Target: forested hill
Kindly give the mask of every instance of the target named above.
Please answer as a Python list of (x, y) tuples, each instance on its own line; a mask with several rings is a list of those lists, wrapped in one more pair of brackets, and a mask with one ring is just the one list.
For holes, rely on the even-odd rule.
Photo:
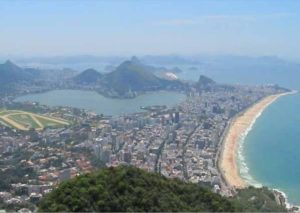
[(105, 169), (89, 174), (80, 176), (72, 180), (63, 183), (56, 189), (43, 199), (39, 206), (40, 211), (77, 211), (116, 212), (121, 212), (128, 211), (143, 212), (147, 211), (154, 212), (190, 211), (194, 212), (203, 211), (233, 211), (234, 207), (229, 201), (216, 194), (212, 193), (209, 189), (206, 189), (191, 183), (184, 183), (178, 180), (171, 180), (154, 173), (148, 173), (139, 169), (131, 167), (118, 167)]
[[(241, 203), (237, 200), (230, 200), (212, 192), (208, 188), (204, 188), (196, 184), (188, 183), (175, 179), (168, 179), (157, 174), (153, 173), (148, 173), (140, 169), (132, 167), (118, 167), (116, 168), (108, 168), (95, 172), (77, 177), (77, 178), (64, 182), (56, 189), (46, 196), (39, 204), (39, 211), (50, 212), (59, 212), (63, 211), (68, 212), (93, 212), (151, 212), (222, 212), (247, 211), (243, 207), (245, 200)], [(251, 203), (247, 203), (246, 207), (252, 211), (265, 210), (255, 206)], [(273, 210), (283, 211), (275, 206)], [(266, 205), (263, 200), (262, 205)]]
[[(164, 89), (173, 90), (183, 90), (187, 85), (177, 79), (172, 79), (166, 78), (164, 74), (170, 70), (162, 68), (157, 68), (152, 66), (146, 65), (139, 61), (137, 57), (132, 57), (132, 59), (125, 61), (118, 66), (112, 71), (110, 73), (102, 74), (102, 75), (93, 69), (89, 69), (83, 72), (72, 78), (70, 82), (75, 83), (76, 87), (84, 86), (88, 86), (96, 88), (102, 93), (107, 96), (120, 97), (134, 97), (137, 93), (141, 93), (149, 91), (166, 90)], [(171, 70), (175, 72), (180, 72), (180, 70), (176, 67)]]
[(102, 77), (102, 76), (103, 75), (96, 70), (91, 68), (84, 71), (73, 78), (73, 79), (76, 83), (83, 84), (89, 84), (98, 83)]

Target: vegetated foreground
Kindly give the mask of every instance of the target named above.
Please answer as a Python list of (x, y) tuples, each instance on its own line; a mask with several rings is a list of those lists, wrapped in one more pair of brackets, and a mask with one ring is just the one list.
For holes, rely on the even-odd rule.
[[(62, 183), (59, 187), (55, 189), (49, 194), (45, 196), (39, 204), (39, 211), (52, 212), (62, 211), (73, 212), (89, 212), (93, 211), (100, 212), (165, 212), (222, 212), (245, 211), (285, 211), (285, 209), (277, 205), (273, 198), (273, 195), (268, 189), (266, 194), (263, 190), (259, 191), (253, 188), (247, 189), (239, 193), (237, 199), (228, 199), (214, 193), (208, 188), (196, 184), (184, 182), (177, 179), (168, 179), (156, 173), (148, 173), (140, 169), (132, 167), (120, 166), (122, 167), (108, 168), (88, 174), (82, 175), (78, 177)], [(273, 205), (268, 205), (270, 201)], [(256, 195), (264, 195), (261, 197)], [(252, 198), (253, 202), (249, 199)]]
[(32, 129), (41, 130), (45, 128), (46, 127), (61, 127), (67, 125), (71, 124), (70, 123), (62, 119), (54, 118), (46, 116), (39, 115), (34, 113), (16, 110), (0, 110), (0, 124), (3, 125), (25, 131)]

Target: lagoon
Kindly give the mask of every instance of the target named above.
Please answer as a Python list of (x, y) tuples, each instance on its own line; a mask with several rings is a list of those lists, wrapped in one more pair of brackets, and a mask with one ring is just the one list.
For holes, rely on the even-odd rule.
[(53, 106), (63, 106), (74, 107), (89, 110), (97, 113), (98, 114), (110, 115), (115, 116), (139, 112), (144, 111), (140, 107), (150, 106), (155, 105), (165, 105), (169, 107), (174, 106), (185, 100), (186, 96), (183, 94), (174, 92), (166, 91), (151, 92), (143, 94), (135, 98), (131, 99), (118, 99), (108, 98), (96, 92), (91, 91), (75, 90), (54, 90), (44, 93), (32, 94), (21, 96), (15, 99), (15, 101), (20, 102), (30, 101), (33, 102), (37, 102), (44, 105)]

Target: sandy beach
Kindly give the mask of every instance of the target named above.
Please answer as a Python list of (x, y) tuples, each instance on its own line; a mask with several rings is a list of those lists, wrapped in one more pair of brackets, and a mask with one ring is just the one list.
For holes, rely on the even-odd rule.
[(252, 106), (242, 113), (234, 118), (231, 123), (223, 142), (223, 149), (220, 158), (219, 166), (223, 176), (228, 185), (235, 188), (242, 188), (247, 187), (247, 183), (242, 179), (239, 173), (239, 169), (237, 163), (237, 155), (239, 144), (238, 144), (240, 140), (243, 135), (247, 130), (266, 108), (278, 98), (282, 96), (290, 93), (291, 92), (285, 93), (267, 96), (260, 101)]

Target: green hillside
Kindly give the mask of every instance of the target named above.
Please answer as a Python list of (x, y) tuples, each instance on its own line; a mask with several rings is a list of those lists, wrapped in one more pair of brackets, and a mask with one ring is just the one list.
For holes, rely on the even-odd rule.
[[(238, 198), (228, 199), (212, 192), (208, 188), (204, 188), (196, 184), (188, 183), (175, 179), (168, 179), (157, 174), (153, 173), (148, 173), (140, 169), (132, 167), (119, 167), (117, 168), (106, 168), (90, 174), (83, 175), (71, 180), (64, 182), (56, 189), (46, 196), (39, 204), (39, 211), (46, 212), (60, 211), (73, 212), (89, 212), (93, 211), (100, 212), (188, 212), (222, 212), (245, 211), (284, 211), (285, 209), (278, 206), (272, 197), (267, 196), (267, 201), (265, 195), (270, 193), (270, 191), (245, 190), (244, 193), (240, 193)], [(268, 209), (263, 207), (268, 205)], [(251, 201), (249, 200), (250, 195)]]
[(138, 91), (149, 90), (160, 88), (163, 86), (161, 80), (153, 74), (150, 72), (145, 71), (143, 67), (142, 66), (131, 61), (126, 61), (119, 66), (118, 66), (116, 70), (106, 75), (105, 78), (106, 81), (110, 86), (112, 88), (116, 91), (121, 94), (130, 90), (134, 91)]
[(4, 63), (0, 65), (0, 95), (4, 95), (11, 92), (15, 92), (18, 88), (22, 88), (22, 85), (27, 85), (32, 83), (34, 79), (36, 79), (40, 74), (39, 70), (28, 68), (21, 68), (14, 64), (10, 61), (9, 60)]
[(97, 71), (94, 69), (87, 69), (78, 75), (73, 79), (76, 83), (89, 84), (93, 84), (98, 83), (101, 78), (102, 78), (102, 74)]
[[(156, 68), (152, 66), (146, 65), (140, 62), (136, 57), (131, 57), (133, 58), (122, 63), (112, 71), (110, 73), (102, 74), (93, 69), (89, 69), (84, 71), (73, 78), (72, 77), (72, 82), (79, 86), (83, 85), (86, 86), (98, 87), (98, 91), (107, 95), (107, 94), (115, 96), (125, 97), (126, 96), (132, 97), (132, 94), (142, 92), (159, 90), (166, 89), (183, 89), (186, 85), (182, 82), (178, 80), (169, 80), (158, 77), (155, 73), (158, 72), (162, 72), (162, 68)], [(177, 71), (179, 70), (175, 68)]]
[(287, 210), (283, 207), (278, 205), (275, 200), (275, 196), (273, 192), (266, 187), (260, 188), (248, 187), (250, 188), (239, 190), (237, 194), (233, 200), (238, 209), (241, 209), (241, 211), (254, 212), (284, 212)]
[(193, 212), (202, 211), (233, 211), (234, 207), (232, 203), (218, 195), (213, 193), (208, 189), (203, 188), (194, 184), (184, 182), (177, 180), (171, 180), (154, 173), (148, 173), (139, 169), (131, 167), (120, 167), (118, 168), (112, 168), (104, 169), (94, 173), (81, 176), (72, 180), (63, 183), (56, 189), (43, 199), (39, 206), (39, 210), (47, 212), (58, 211), (79, 211), (114, 212), (133, 211), (140, 212), (149, 211), (147, 212), (185, 211)]
[(1, 86), (12, 83), (16, 83), (20, 81), (28, 81), (32, 80), (35, 76), (37, 71), (33, 69), (23, 69), (14, 64), (10, 61), (9, 60), (4, 63), (5, 64), (0, 64), (0, 82)]

